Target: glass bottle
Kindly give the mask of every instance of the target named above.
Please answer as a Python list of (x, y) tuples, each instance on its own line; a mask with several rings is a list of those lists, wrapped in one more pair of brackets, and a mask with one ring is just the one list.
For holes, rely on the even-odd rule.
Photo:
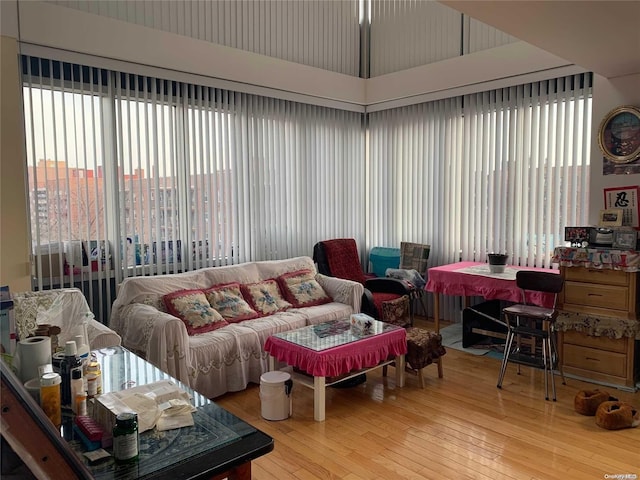
[(58, 429), (62, 424), (61, 401), (61, 376), (57, 373), (44, 373), (40, 380), (40, 402), (43, 410), (47, 416)]
[(132, 462), (138, 459), (139, 449), (137, 414), (129, 412), (125, 412), (117, 415), (115, 424), (112, 431), (113, 439), (113, 452), (116, 462), (123, 463)]

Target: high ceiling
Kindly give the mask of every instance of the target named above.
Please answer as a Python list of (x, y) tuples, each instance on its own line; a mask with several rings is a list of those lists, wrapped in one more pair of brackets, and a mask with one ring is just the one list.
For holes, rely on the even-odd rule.
[(494, 1), (472, 0), (468, 1), (443, 0), (439, 2), (455, 9), (537, 47), (605, 77), (611, 78), (640, 73), (640, 0), (614, 1), (563, 1), (559, 0), (533, 1), (522, 0), (508, 1)]

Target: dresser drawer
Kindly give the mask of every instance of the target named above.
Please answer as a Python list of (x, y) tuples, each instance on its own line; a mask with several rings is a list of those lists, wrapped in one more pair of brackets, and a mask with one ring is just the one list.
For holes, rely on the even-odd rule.
[(627, 377), (627, 358), (625, 354), (601, 350), (575, 345), (565, 344), (563, 350), (563, 366), (573, 367), (618, 377)]
[(564, 304), (572, 304), (584, 306), (590, 306), (625, 311), (629, 311), (629, 292), (628, 287), (597, 284), (583, 283), (579, 283), (571, 281), (566, 281), (564, 285)]
[(625, 286), (629, 285), (629, 273), (617, 270), (605, 270), (582, 268), (565, 268), (564, 273), (565, 281), (571, 281), (591, 283), (610, 285), (616, 285)]
[(599, 336), (599, 337), (587, 335), (574, 330), (563, 332), (563, 342), (566, 348), (567, 344), (587, 347), (602, 350), (626, 354), (628, 346), (629, 339), (625, 337), (618, 339), (611, 338), (604, 336)]

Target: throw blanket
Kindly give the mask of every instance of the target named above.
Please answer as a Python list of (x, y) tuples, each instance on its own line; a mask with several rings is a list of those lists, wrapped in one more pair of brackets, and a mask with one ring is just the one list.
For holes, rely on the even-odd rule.
[(426, 283), (425, 279), (423, 278), (417, 270), (401, 269), (394, 269), (390, 268), (386, 270), (386, 276), (388, 277), (406, 281), (412, 284), (416, 289), (421, 290), (425, 287)]

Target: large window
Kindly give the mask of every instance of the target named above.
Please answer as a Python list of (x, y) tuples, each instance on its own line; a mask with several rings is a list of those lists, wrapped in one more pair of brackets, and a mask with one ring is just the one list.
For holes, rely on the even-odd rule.
[(328, 238), (355, 237), (364, 261), (371, 246), (398, 246), (402, 240), (432, 244), (431, 266), (463, 260), (485, 260), (488, 251), (509, 252), (512, 264), (549, 266), (553, 248), (562, 242), (563, 227), (587, 222), (591, 95), (591, 75), (579, 75), (382, 111), (368, 115), (172, 81), (23, 56), (24, 98), (33, 250), (37, 287), (77, 285), (96, 298), (105, 321), (115, 292), (115, 284), (127, 276), (176, 272), (211, 266), (312, 254), (313, 243)]
[(314, 242), (332, 236), (363, 237), (364, 184), (349, 181), (365, 169), (361, 114), (206, 87), (23, 56), (24, 99), (32, 233), (37, 288), (74, 285), (82, 288), (95, 306), (97, 301), (105, 321), (115, 292), (115, 284), (127, 276), (166, 273), (247, 261), (310, 255)]
[(370, 114), (369, 217), (368, 244), (373, 245), (398, 245), (401, 240), (431, 243), (430, 265), (439, 265), (463, 260), (485, 262), (489, 252), (504, 252), (510, 255), (510, 264), (550, 268), (553, 248), (563, 244), (564, 225), (585, 225), (588, 220), (588, 190), (590, 163), (591, 95), (591, 74), (583, 74), (378, 112)]

